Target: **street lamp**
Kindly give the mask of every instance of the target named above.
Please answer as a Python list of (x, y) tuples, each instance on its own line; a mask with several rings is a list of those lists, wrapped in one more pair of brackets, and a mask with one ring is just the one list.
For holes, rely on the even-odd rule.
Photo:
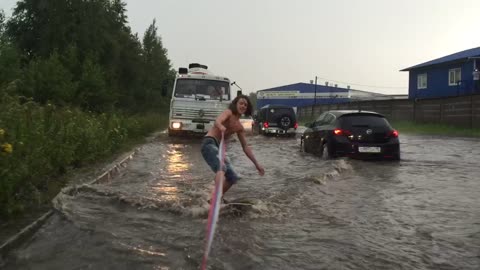
[(243, 90), (236, 82), (236, 81), (233, 82), (229, 85), (234, 85), (238, 87), (240, 90), (237, 90), (237, 96), (241, 95), (243, 91)]

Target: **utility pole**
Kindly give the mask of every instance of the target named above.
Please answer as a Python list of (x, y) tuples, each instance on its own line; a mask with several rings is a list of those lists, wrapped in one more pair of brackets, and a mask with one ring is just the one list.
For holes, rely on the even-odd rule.
[(315, 76), (315, 86), (314, 90), (315, 88), (314, 93), (314, 105), (316, 105), (316, 101), (317, 87), (317, 76)]

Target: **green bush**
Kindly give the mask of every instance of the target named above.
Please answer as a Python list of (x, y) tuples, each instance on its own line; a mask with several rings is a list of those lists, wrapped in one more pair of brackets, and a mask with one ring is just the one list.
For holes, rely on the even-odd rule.
[(72, 167), (78, 167), (110, 155), (133, 140), (140, 138), (166, 125), (167, 115), (156, 113), (148, 113), (132, 116), (126, 116), (119, 112), (101, 113), (85, 112), (76, 108), (56, 106), (50, 103), (43, 105), (36, 103), (31, 100), (2, 94), (0, 100), (0, 217), (9, 217), (20, 212), (27, 207), (47, 202), (51, 199), (51, 195), (56, 190), (48, 190), (53, 187), (57, 189), (65, 184), (59, 177)]

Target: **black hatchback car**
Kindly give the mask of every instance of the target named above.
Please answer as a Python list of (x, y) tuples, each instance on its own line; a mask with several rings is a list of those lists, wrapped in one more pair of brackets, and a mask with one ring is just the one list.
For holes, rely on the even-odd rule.
[(288, 136), (292, 137), (296, 135), (296, 130), (298, 127), (295, 110), (292, 106), (282, 105), (266, 105), (258, 110), (258, 111), (254, 116), (254, 121), (252, 125), (252, 129), (255, 134), (272, 135), (281, 135)]
[(400, 145), (398, 132), (392, 127), (384, 116), (375, 112), (352, 110), (340, 110), (336, 111), (328, 111), (323, 113), (312, 123), (306, 124), (307, 128), (301, 137), (301, 148), (306, 152), (312, 153), (327, 158), (332, 158), (345, 156), (349, 157), (364, 158), (376, 158), (396, 160), (400, 160)]

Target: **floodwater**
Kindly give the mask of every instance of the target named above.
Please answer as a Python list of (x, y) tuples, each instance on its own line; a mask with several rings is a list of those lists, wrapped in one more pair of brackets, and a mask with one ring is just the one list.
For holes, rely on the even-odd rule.
[[(229, 142), (227, 152), (242, 180), (227, 193), (226, 199), (246, 197), (258, 200), (253, 208), (240, 213), (223, 212), (220, 217), (209, 261), (209, 269), (480, 269), (480, 140), (476, 139), (401, 135), (402, 160), (398, 162), (371, 162), (346, 159), (326, 160), (299, 151), (299, 139), (252, 136), (248, 139), (258, 159), (266, 169), (265, 177), (259, 176), (236, 140)], [(208, 208), (207, 200), (212, 189), (214, 175), (205, 164), (199, 152), (200, 139), (172, 139), (163, 134), (144, 146), (118, 177), (108, 182), (77, 187), (60, 195), (55, 202), (56, 212), (32, 238), (10, 254), (0, 265), (5, 269), (199, 269), (205, 242), (205, 231)]]

